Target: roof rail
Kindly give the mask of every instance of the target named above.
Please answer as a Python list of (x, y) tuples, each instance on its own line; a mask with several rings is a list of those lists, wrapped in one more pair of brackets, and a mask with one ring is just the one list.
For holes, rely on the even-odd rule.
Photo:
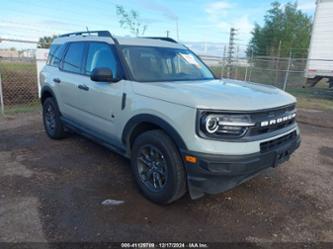
[(166, 41), (174, 43), (178, 43), (177, 41), (169, 37), (141, 37), (139, 38), (149, 39), (153, 39)]
[(103, 31), (86, 31), (70, 33), (64, 34), (57, 37), (61, 37), (59, 38), (63, 37), (67, 37), (74, 36), (85, 35), (85, 34), (89, 35), (93, 34), (97, 34), (97, 36), (104, 37), (109, 37), (113, 38), (110, 32), (105, 30)]

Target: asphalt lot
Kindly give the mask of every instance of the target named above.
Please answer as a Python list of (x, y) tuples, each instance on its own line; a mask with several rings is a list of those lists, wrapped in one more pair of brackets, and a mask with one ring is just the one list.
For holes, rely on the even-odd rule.
[[(237, 241), (258, 242), (290, 241), (295, 242), (320, 241), (333, 242), (333, 125), (333, 113), (300, 111), (301, 127), (303, 141), (300, 148), (292, 157), (290, 161), (275, 169), (270, 169), (255, 178), (228, 192), (191, 201), (188, 195), (170, 206), (158, 206), (143, 198), (136, 187), (130, 171), (128, 161), (103, 147), (84, 138), (74, 135), (60, 141), (52, 141), (44, 134), (39, 113), (26, 113), (7, 119), (0, 119), (0, 242), (60, 242), (140, 241), (216, 241), (233, 242)], [(122, 201), (116, 205), (103, 205), (102, 202), (107, 199)]]

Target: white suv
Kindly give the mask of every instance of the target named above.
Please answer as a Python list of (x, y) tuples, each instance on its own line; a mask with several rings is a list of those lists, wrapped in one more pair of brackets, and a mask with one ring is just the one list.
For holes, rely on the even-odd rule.
[(41, 72), (43, 115), (45, 129), (49, 137), (56, 139), (63, 138), (67, 130), (77, 132), (102, 144), (130, 159), (134, 176), (141, 190), (146, 197), (158, 203), (170, 203), (178, 199), (188, 190), (192, 198), (200, 197), (207, 193), (212, 194), (228, 190), (245, 181), (264, 169), (276, 166), (287, 160), (300, 144), (299, 130), (295, 120), (296, 113), (294, 97), (272, 86), (222, 79), (215, 79), (209, 68), (189, 49), (169, 38), (148, 37), (144, 38), (115, 38), (107, 31), (73, 33), (60, 36), (52, 44), (47, 64)]

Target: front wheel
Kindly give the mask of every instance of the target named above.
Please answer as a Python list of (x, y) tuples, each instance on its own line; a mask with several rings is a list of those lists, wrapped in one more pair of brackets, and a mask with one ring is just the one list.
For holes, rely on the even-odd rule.
[(60, 118), (60, 112), (57, 105), (56, 101), (52, 98), (48, 98), (44, 101), (43, 106), (43, 121), (45, 130), (48, 136), (53, 139), (60, 139), (66, 136), (65, 135), (64, 127)]
[(170, 138), (161, 130), (153, 130), (142, 134), (134, 141), (131, 158), (131, 165), (137, 183), (140, 189), (147, 198), (157, 203), (164, 204), (170, 203), (178, 199), (184, 195), (186, 191), (186, 186), (185, 173), (182, 161), (176, 146)]

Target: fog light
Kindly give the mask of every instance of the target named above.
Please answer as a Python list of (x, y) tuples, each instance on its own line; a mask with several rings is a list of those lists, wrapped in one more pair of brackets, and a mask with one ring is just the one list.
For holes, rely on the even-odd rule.
[(186, 155), (185, 158), (185, 160), (186, 162), (194, 164), (197, 163), (198, 160), (197, 157), (193, 156)]

